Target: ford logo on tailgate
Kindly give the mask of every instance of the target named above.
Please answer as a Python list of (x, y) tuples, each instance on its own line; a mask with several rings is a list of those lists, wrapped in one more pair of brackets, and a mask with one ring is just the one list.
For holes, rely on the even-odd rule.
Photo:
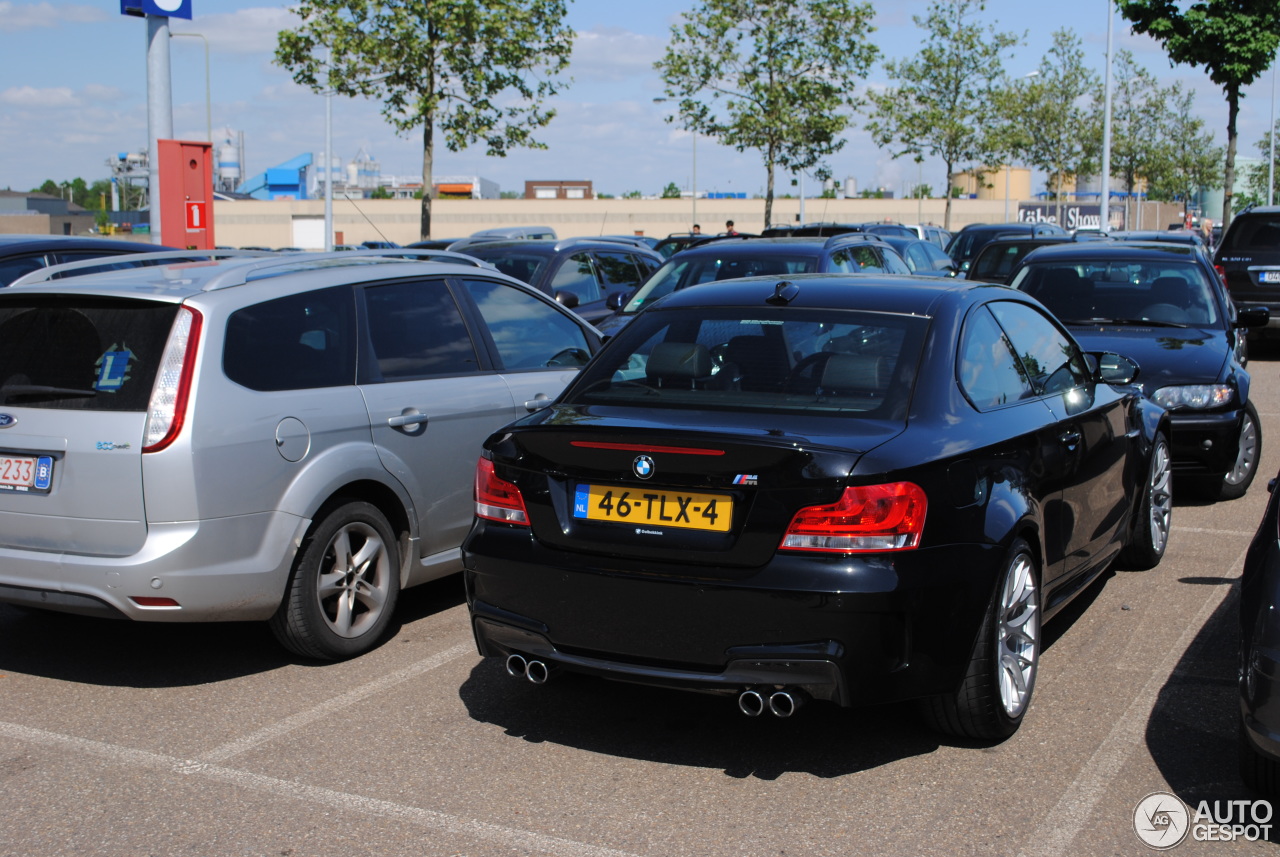
[(0, 413), (0, 429), (11, 427), (17, 423), (17, 418), (10, 414)]

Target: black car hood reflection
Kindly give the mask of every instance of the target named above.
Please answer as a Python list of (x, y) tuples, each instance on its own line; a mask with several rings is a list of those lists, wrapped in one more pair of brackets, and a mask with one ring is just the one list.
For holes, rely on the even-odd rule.
[(1139, 383), (1149, 390), (1169, 384), (1217, 383), (1231, 354), (1231, 349), (1224, 331), (1191, 327), (1186, 328), (1108, 325), (1081, 325), (1068, 323), (1068, 327), (1087, 352), (1109, 351), (1122, 354), (1136, 362), (1140, 368)]

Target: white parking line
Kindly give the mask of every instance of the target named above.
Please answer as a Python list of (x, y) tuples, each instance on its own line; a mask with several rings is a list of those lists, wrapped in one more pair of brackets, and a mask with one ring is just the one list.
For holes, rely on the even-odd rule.
[(273, 795), (368, 815), (394, 819), (445, 833), (496, 843), (517, 851), (531, 851), (563, 857), (637, 857), (631, 853), (459, 817), (421, 808), (303, 784), (194, 760), (188, 760), (4, 722), (0, 722), (0, 737), (59, 750), (106, 759), (118, 765), (189, 776), (199, 776)]
[[(1173, 673), (1193, 640), (1234, 587), (1215, 587), (1196, 615), (1189, 620), (1177, 643), (1168, 649), (1152, 670), (1148, 679), (1109, 733), (1082, 768), (1053, 809), (1046, 813), (1037, 828), (1025, 841), (1035, 844), (1020, 852), (1019, 857), (1059, 857), (1067, 853), (1075, 838), (1088, 823), (1095, 806), (1104, 796), (1109, 784), (1119, 772), (1133, 751), (1143, 745), (1143, 736), (1160, 691)], [(1223, 578), (1239, 577), (1246, 552), (1242, 550)], [(1203, 532), (1223, 532), (1211, 530), (1199, 530)]]
[(438, 667), (475, 650), (473, 643), (464, 643), (379, 678), (374, 681), (333, 698), (307, 711), (293, 715), (262, 729), (201, 754), (198, 761), (208, 763), (224, 762), (257, 746), (280, 737), (329, 716), (335, 712), (361, 701), (371, 696)]

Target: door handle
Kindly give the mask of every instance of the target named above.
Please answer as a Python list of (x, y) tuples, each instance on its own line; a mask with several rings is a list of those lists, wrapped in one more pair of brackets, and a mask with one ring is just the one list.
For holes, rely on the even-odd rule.
[(1076, 446), (1080, 443), (1082, 436), (1078, 430), (1069, 430), (1064, 432), (1059, 436), (1059, 440), (1069, 449), (1074, 450)]
[(551, 403), (551, 399), (544, 393), (539, 393), (535, 395), (534, 399), (526, 401), (524, 405), (527, 411), (534, 412), (547, 406)]
[(427, 423), (429, 419), (428, 415), (412, 410), (397, 416), (391, 417), (387, 420), (388, 425), (394, 428), (399, 428), (418, 425)]

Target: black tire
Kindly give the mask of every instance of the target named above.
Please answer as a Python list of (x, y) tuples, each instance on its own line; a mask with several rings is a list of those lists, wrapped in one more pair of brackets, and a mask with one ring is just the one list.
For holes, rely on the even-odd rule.
[[(934, 728), (949, 735), (984, 741), (998, 741), (1008, 738), (1018, 729), (1029, 707), (1038, 667), (1041, 645), (1039, 573), (1033, 553), (1025, 541), (1016, 539), (1010, 549), (973, 650), (967, 673), (957, 693), (923, 700), (923, 712)], [(1021, 629), (1012, 635), (1011, 629)]]
[(1261, 421), (1253, 401), (1248, 401), (1245, 405), (1240, 437), (1239, 449), (1236, 462), (1231, 471), (1224, 475), (1217, 498), (1223, 500), (1233, 500), (1244, 496), (1251, 484), (1258, 470), (1262, 449), (1262, 432)]
[(1249, 789), (1264, 796), (1273, 797), (1280, 796), (1280, 764), (1275, 760), (1261, 754), (1256, 750), (1246, 735), (1244, 725), (1239, 726), (1238, 751), (1239, 772), (1242, 780)]
[(1148, 473), (1130, 532), (1130, 539), (1120, 557), (1120, 565), (1133, 570), (1147, 570), (1159, 564), (1167, 548), (1172, 504), (1172, 472), (1169, 445), (1164, 433), (1159, 433), (1153, 442)]
[(371, 504), (353, 500), (331, 510), (315, 523), (299, 550), (282, 603), (269, 623), (278, 640), (291, 651), (302, 656), (324, 660), (338, 660), (360, 655), (377, 645), (390, 623), (400, 591), (400, 563), (396, 536), (383, 514)]

